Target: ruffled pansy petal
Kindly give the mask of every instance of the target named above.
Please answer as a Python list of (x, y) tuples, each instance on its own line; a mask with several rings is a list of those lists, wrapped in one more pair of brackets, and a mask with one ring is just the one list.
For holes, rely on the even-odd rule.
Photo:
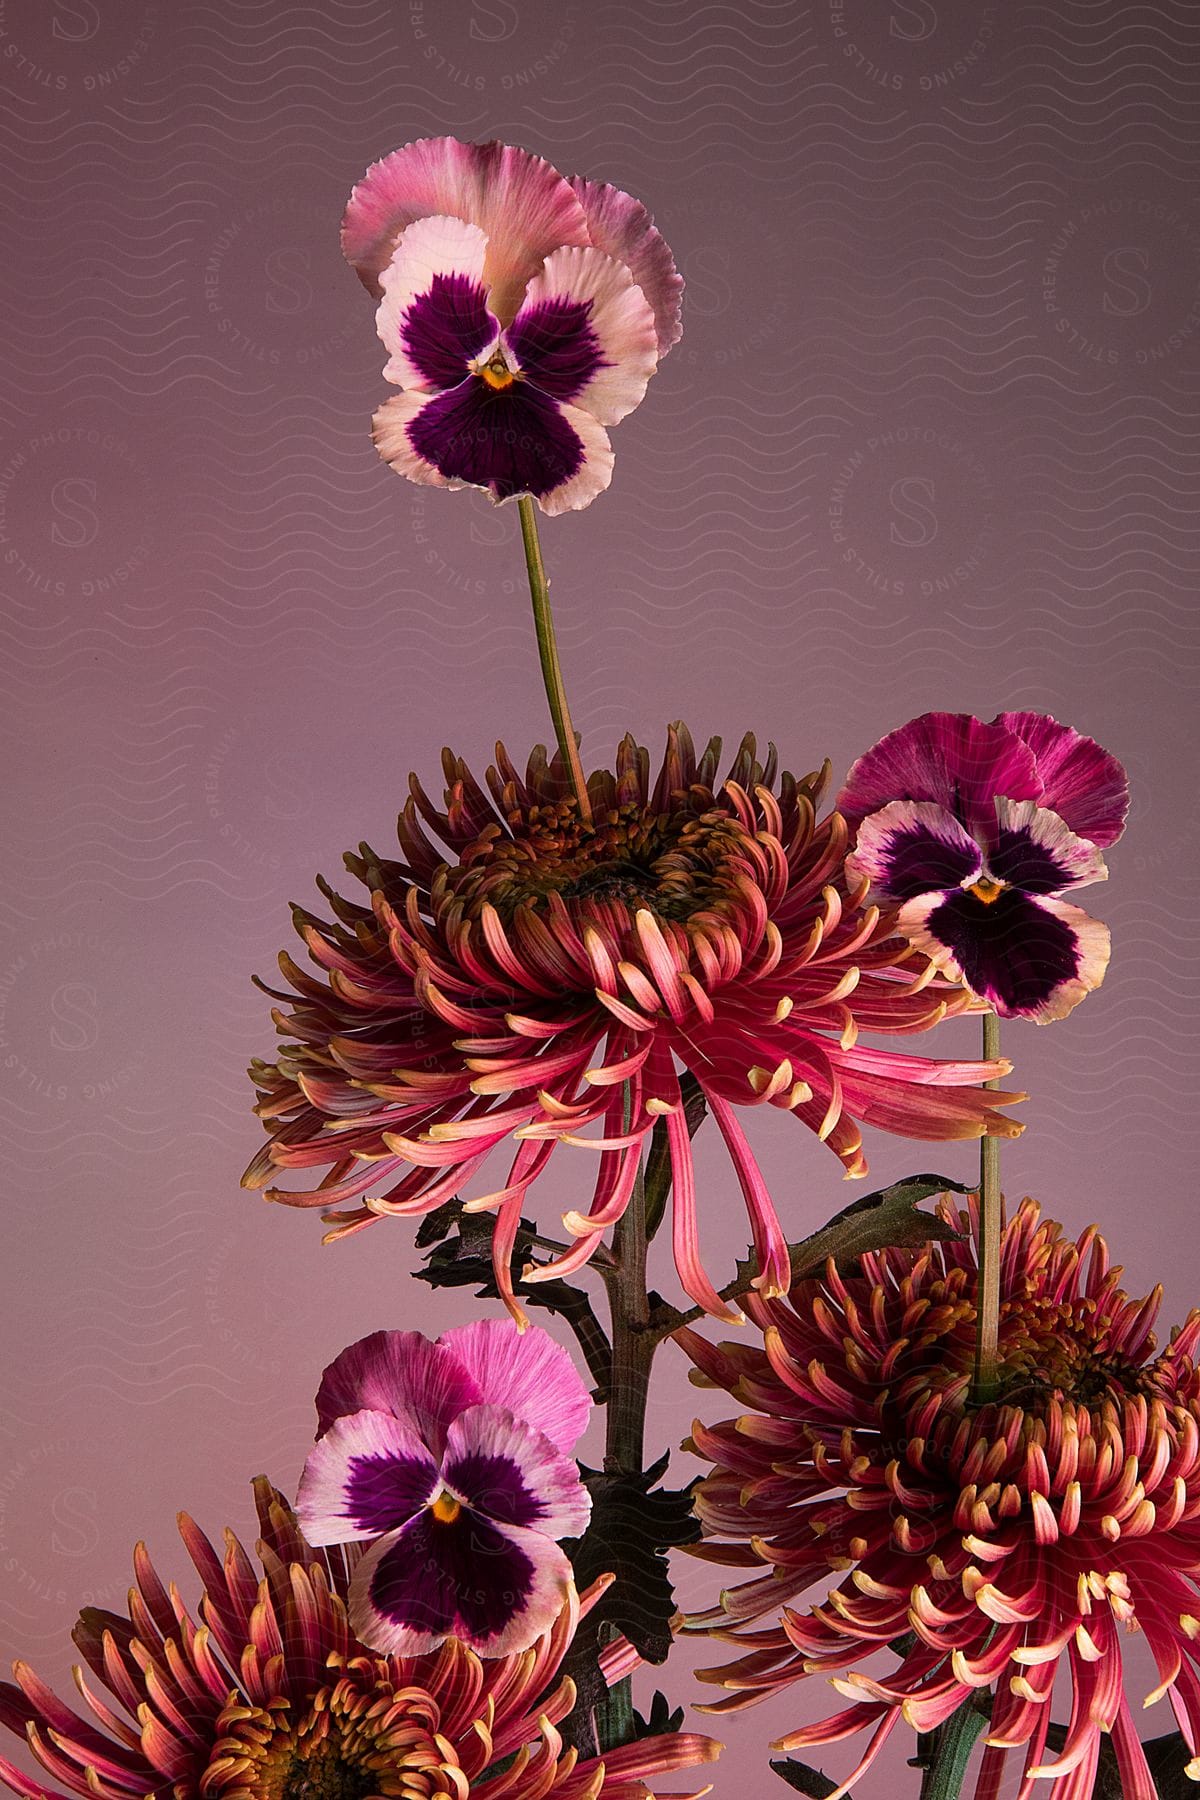
[(1123, 832), (1130, 799), (1126, 772), (1120, 762), (1096, 742), (1049, 716), (1030, 712), (1004, 712), (993, 722), (1015, 732), (1033, 752), (1043, 789), (1041, 803), (1059, 814), (1073, 832), (1104, 849), (1114, 843)]
[(643, 204), (616, 187), (575, 176), (570, 184), (584, 211), (591, 242), (608, 255), (627, 266), (653, 311), (659, 357), (665, 356), (682, 335), (681, 300), (684, 283), (668, 247)]
[(564, 245), (585, 245), (590, 241), (585, 211), (568, 182), (547, 162), (520, 149), (495, 142), (468, 145), (448, 136), (414, 141), (374, 164), (353, 191), (342, 226), (342, 250), (370, 291), (379, 295), (381, 273), (390, 261), (400, 234), (417, 220), (434, 214), (447, 215), (480, 227), (489, 240), (484, 276), (492, 310), (505, 322), (515, 314), (526, 286), (550, 252)]
[(968, 714), (929, 712), (890, 733), (853, 764), (837, 803), (852, 830), (868, 815), (898, 799), (933, 802), (952, 812), (973, 834), (986, 836), (995, 826), (994, 797), (1000, 794), (1015, 800), (1040, 800), (1042, 789), (1033, 752), (1016, 733), (999, 724), (986, 724)]
[(545, 1436), (563, 1453), (570, 1453), (587, 1425), (594, 1405), (570, 1355), (543, 1330), (533, 1327), (522, 1333), (511, 1319), (481, 1319), (443, 1333), (438, 1341), (456, 1356), (474, 1381), (483, 1402), (504, 1407)]
[(316, 1399), (320, 1433), (326, 1432), (337, 1418), (367, 1409), (389, 1414), (413, 1431), (439, 1456), (451, 1421), (482, 1398), (477, 1385), (452, 1351), (431, 1342), (418, 1332), (376, 1331), (348, 1347), (325, 1369)]
[(471, 361), (497, 341), (499, 323), (488, 310), (482, 274), (488, 240), (479, 228), (448, 217), (438, 216), (417, 221), (405, 231), (387, 268), (382, 273), (383, 298), (377, 311), (377, 330), (391, 357), (383, 371), (385, 378), (402, 387), (438, 392), (461, 383), (470, 372)]
[(558, 404), (526, 383), (495, 393), (474, 378), (433, 398), (411, 393), (398, 394), (376, 412), (374, 437), (381, 456), (399, 473), (426, 484), (451, 487), (474, 486), (484, 489), (496, 504), (530, 493), (548, 515), (582, 507), (609, 485), (613, 464), (611, 445), (602, 425), (582, 409)]
[(407, 390), (394, 395), (375, 411), (372, 422), (372, 438), (380, 457), (397, 473), (422, 485), (456, 490), (471, 485), (464, 478), (449, 478), (416, 450), (409, 434), (410, 427), (430, 401), (430, 396), (418, 390)]
[(599, 250), (567, 248), (553, 253), (528, 288), (525, 302), (504, 335), (528, 381), (557, 400), (573, 402), (608, 426), (617, 423), (640, 403), (658, 362), (653, 312), (628, 269)]
[(428, 1509), (406, 1526), (374, 1543), (353, 1571), (349, 1594), (350, 1627), (363, 1642), (381, 1653), (407, 1656), (427, 1653), (453, 1635), (487, 1658), (525, 1650), (558, 1615), (571, 1579), (571, 1566), (564, 1552), (550, 1539), (534, 1531), (500, 1527), (464, 1508), (452, 1520), (441, 1521)]
[(1085, 886), (1107, 879), (1108, 871), (1102, 854), (1094, 842), (1075, 835), (1057, 812), (1027, 801), (1017, 802), (1001, 799), (996, 801), (997, 829), (987, 860), (990, 874), (1032, 895), (1056, 894), (1068, 888)]
[(477, 1512), (500, 1524), (532, 1529), (557, 1539), (580, 1536), (591, 1516), (591, 1498), (583, 1485), (576, 1464), (543, 1435), (505, 1409), (486, 1405), (468, 1409), (450, 1428), (442, 1471), (444, 1481)]
[(1049, 897), (1032, 897), (1015, 888), (1004, 888), (991, 900), (967, 891), (912, 900), (901, 909), (898, 925), (917, 947), (960, 979), (1002, 1017), (1021, 1016), (1043, 1023), (1065, 1017), (1081, 999), (1100, 984), (1109, 960), (1110, 940), (1108, 928), (1072, 905)]
[(309, 1453), (299, 1485), (295, 1512), (310, 1543), (323, 1545), (358, 1541), (394, 1531), (422, 1510), (440, 1487), (438, 1467), (416, 1431), (388, 1413), (366, 1410), (337, 1419)]
[(901, 800), (892, 802), (864, 820), (859, 829), (855, 847), (845, 866), (853, 879), (866, 875), (877, 892), (888, 899), (905, 901), (940, 890), (956, 888), (980, 874), (983, 864), (981, 848), (949, 811), (931, 802)]

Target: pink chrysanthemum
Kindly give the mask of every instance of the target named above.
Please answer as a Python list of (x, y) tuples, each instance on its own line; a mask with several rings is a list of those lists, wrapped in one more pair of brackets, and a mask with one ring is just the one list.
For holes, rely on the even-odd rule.
[(799, 781), (759, 762), (747, 736), (722, 784), (718, 779), (719, 739), (697, 757), (686, 729), (674, 726), (657, 780), (647, 752), (626, 737), (614, 769), (589, 778), (593, 824), (584, 826), (561, 766), (537, 750), (522, 777), (499, 746), (486, 792), (447, 751), (445, 812), (437, 810), (416, 781), (399, 823), (403, 862), (384, 862), (367, 849), (346, 861), (370, 892), (369, 906), (343, 900), (323, 885), (337, 923), (296, 910), (296, 924), (323, 981), (280, 958), (293, 989), (275, 1022), (292, 1039), (274, 1064), (253, 1065), (270, 1140), (243, 1177), (247, 1187), (269, 1187), (282, 1171), (333, 1165), (317, 1191), (269, 1193), (296, 1206), (357, 1205), (331, 1217), (337, 1237), (388, 1215), (421, 1215), (466, 1188), (495, 1148), (517, 1139), (503, 1186), (466, 1202), (472, 1210), (499, 1209), (493, 1249), (498, 1286), (516, 1314), (509, 1265), (525, 1194), (560, 1141), (589, 1147), (599, 1160), (590, 1211), (564, 1215), (576, 1243), (549, 1271), (578, 1269), (628, 1205), (647, 1133), (664, 1117), (672, 1162), (674, 1255), (684, 1289), (701, 1306), (730, 1317), (699, 1262), (693, 1168), (678, 1069), (693, 1073), (731, 1152), (749, 1208), (765, 1291), (786, 1292), (790, 1272), (785, 1238), (736, 1113), (740, 1106), (770, 1104), (794, 1113), (858, 1176), (866, 1169), (858, 1121), (930, 1141), (1019, 1132), (997, 1107), (1014, 1098), (978, 1085), (1009, 1070), (1005, 1062), (942, 1062), (858, 1045), (858, 1031), (919, 1032), (970, 1003), (961, 987), (942, 979), (845, 877), (846, 829), (838, 814), (816, 819), (826, 771)]
[[(704, 1674), (733, 1692), (709, 1711), (737, 1710), (810, 1674), (829, 1673), (850, 1707), (788, 1736), (779, 1747), (796, 1750), (873, 1729), (867, 1752), (838, 1795), (862, 1775), (899, 1719), (931, 1731), (980, 1690), (994, 1690), (976, 1800), (996, 1800), (1008, 1751), (1025, 1747), (1022, 1800), (1038, 1777), (1052, 1779), (1055, 1800), (1088, 1800), (1104, 1731), (1111, 1733), (1126, 1800), (1154, 1800), (1155, 1790), (1124, 1692), (1121, 1628), (1142, 1629), (1160, 1677), (1146, 1704), (1167, 1692), (1193, 1757), (1200, 1727), (1200, 1372), (1200, 1310), (1193, 1312), (1156, 1359), (1151, 1328), (1162, 1293), (1128, 1300), (1094, 1226), (1072, 1243), (1026, 1199), (1006, 1227), (1001, 1251), (1000, 1398), (978, 1407), (969, 1401), (977, 1276), (973, 1237), (861, 1257), (860, 1272), (798, 1283), (788, 1301), (749, 1300), (763, 1344), (715, 1346), (680, 1332), (705, 1384), (727, 1388), (744, 1409), (739, 1418), (693, 1428), (693, 1446), (718, 1467), (701, 1485), (696, 1506), (710, 1539), (698, 1553), (716, 1563), (768, 1572), (723, 1594), (720, 1605), (688, 1623), (743, 1646), (741, 1659)], [(1051, 1690), (1060, 1670), (1071, 1685), (1070, 1715), (1061, 1752), (1046, 1754)], [(910, 1632), (914, 1642), (891, 1674), (858, 1672), (854, 1665)], [(754, 1627), (830, 1574), (843, 1579), (807, 1613), (784, 1609), (781, 1622)], [(942, 1216), (965, 1231), (969, 1221), (943, 1200)]]
[[(648, 1800), (657, 1774), (712, 1761), (721, 1747), (706, 1737), (683, 1734), (643, 1739), (581, 1763), (555, 1729), (574, 1705), (574, 1685), (560, 1670), (578, 1622), (604, 1584), (579, 1599), (572, 1590), (552, 1628), (525, 1652), (485, 1662), (456, 1639), (421, 1657), (378, 1656), (357, 1643), (346, 1622), (347, 1557), (312, 1550), (280, 1496), (262, 1479), (254, 1485), (262, 1533), (260, 1573), (230, 1532), (222, 1559), (186, 1514), (180, 1517), (183, 1540), (204, 1584), (196, 1623), (173, 1586), (168, 1592), (139, 1544), (128, 1617), (86, 1609), (73, 1636), (91, 1671), (75, 1673), (90, 1718), (74, 1712), (21, 1661), (14, 1665), (18, 1686), (0, 1685), (0, 1723), (24, 1739), (54, 1782), (87, 1800), (384, 1800), (612, 1800)], [(53, 1787), (46, 1788), (0, 1757), (0, 1779), (19, 1795), (41, 1800), (68, 1800)]]

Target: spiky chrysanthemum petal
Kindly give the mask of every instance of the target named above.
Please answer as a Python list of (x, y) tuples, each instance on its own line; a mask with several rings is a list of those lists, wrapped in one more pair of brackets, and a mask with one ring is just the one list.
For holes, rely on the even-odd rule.
[[(696, 1498), (709, 1541), (697, 1552), (713, 1562), (762, 1571), (688, 1624), (740, 1644), (745, 1655), (705, 1675), (732, 1692), (710, 1711), (738, 1709), (813, 1673), (828, 1673), (850, 1707), (793, 1733), (780, 1746), (794, 1750), (872, 1728), (873, 1738), (848, 1790), (899, 1719), (931, 1731), (980, 1689), (992, 1689), (991, 1714), (976, 1800), (995, 1800), (1007, 1751), (1025, 1748), (1022, 1800), (1040, 1776), (1054, 1780), (1053, 1800), (1087, 1800), (1095, 1777), (1101, 1732), (1111, 1732), (1126, 1800), (1154, 1800), (1155, 1791), (1124, 1692), (1120, 1628), (1140, 1626), (1159, 1668), (1155, 1700), (1167, 1692), (1193, 1757), (1200, 1731), (1200, 1397), (1200, 1311), (1194, 1311), (1156, 1359), (1151, 1328), (1162, 1292), (1128, 1300), (1094, 1226), (1072, 1243), (1026, 1199), (1005, 1229), (1001, 1253), (1000, 1398), (979, 1407), (970, 1402), (977, 1271), (970, 1221), (943, 1201), (943, 1215), (965, 1232), (962, 1239), (861, 1257), (859, 1273), (800, 1282), (787, 1301), (749, 1300), (762, 1343), (715, 1347), (691, 1332), (680, 1333), (706, 1385), (725, 1387), (742, 1405), (741, 1417), (693, 1429), (693, 1446), (717, 1466)], [(1047, 1752), (1051, 1686), (1060, 1668), (1070, 1682), (1071, 1710), (1062, 1749)], [(854, 1666), (911, 1632), (911, 1646), (891, 1673), (866, 1674)], [(784, 1604), (831, 1577), (836, 1585), (805, 1614)]]
[[(77, 1683), (91, 1718), (68, 1707), (21, 1661), (15, 1665), (17, 1686), (0, 1685), (0, 1723), (24, 1738), (53, 1781), (87, 1800), (261, 1800), (445, 1800), (600, 1800), (649, 1800), (655, 1775), (713, 1760), (721, 1746), (694, 1733), (644, 1739), (582, 1762), (555, 1729), (575, 1704), (574, 1684), (560, 1670), (580, 1618), (606, 1584), (600, 1582), (581, 1599), (572, 1591), (552, 1628), (523, 1653), (484, 1661), (455, 1639), (424, 1657), (377, 1656), (349, 1632), (345, 1600), (354, 1552), (316, 1551), (306, 1543), (282, 1498), (262, 1479), (254, 1485), (260, 1524), (260, 1572), (230, 1532), (222, 1558), (186, 1514), (180, 1519), (182, 1537), (204, 1585), (195, 1619), (173, 1587), (167, 1590), (139, 1545), (128, 1616), (86, 1609), (73, 1635), (91, 1673), (77, 1670)], [(0, 1780), (21, 1796), (66, 1800), (1, 1758)]]
[[(403, 861), (385, 861), (366, 848), (346, 862), (369, 891), (369, 907), (326, 892), (334, 923), (297, 909), (296, 924), (322, 979), (280, 958), (291, 988), (275, 1021), (292, 1042), (253, 1070), (270, 1139), (243, 1179), (289, 1205), (352, 1208), (327, 1215), (338, 1237), (388, 1215), (419, 1215), (471, 1188), (492, 1150), (511, 1141), (511, 1166), (468, 1206), (498, 1211), (494, 1250), (497, 1283), (515, 1312), (509, 1264), (524, 1197), (561, 1141), (596, 1154), (591, 1207), (564, 1216), (577, 1245), (545, 1274), (579, 1268), (629, 1203), (647, 1132), (665, 1118), (672, 1165), (674, 1253), (683, 1287), (702, 1308), (730, 1317), (701, 1266), (692, 1162), (678, 1072), (694, 1075), (730, 1150), (751, 1216), (764, 1293), (786, 1291), (790, 1274), (785, 1238), (737, 1116), (739, 1107), (770, 1104), (791, 1112), (829, 1146), (852, 1176), (865, 1172), (860, 1120), (909, 1137), (942, 1140), (1019, 1131), (997, 1107), (1014, 1098), (982, 1088), (1007, 1063), (941, 1062), (859, 1045), (859, 1030), (903, 1034), (924, 1030), (969, 1001), (902, 938), (845, 874), (847, 830), (839, 814), (817, 817), (827, 770), (796, 781), (745, 739), (722, 782), (717, 739), (699, 757), (685, 728), (674, 726), (656, 779), (646, 751), (626, 737), (612, 769), (590, 776), (591, 825), (583, 824), (562, 766), (537, 749), (521, 776), (500, 746), (485, 788), (447, 751), (445, 810), (437, 810), (416, 781), (398, 825)], [(286, 1191), (274, 1186), (283, 1170), (329, 1169), (317, 1190)]]

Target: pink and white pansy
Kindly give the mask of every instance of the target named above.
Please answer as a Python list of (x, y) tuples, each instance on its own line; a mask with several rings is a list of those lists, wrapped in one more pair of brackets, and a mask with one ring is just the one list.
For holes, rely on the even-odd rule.
[(381, 455), (398, 472), (423, 485), (482, 488), (496, 503), (529, 494), (548, 515), (584, 507), (610, 483), (614, 456), (606, 429), (638, 406), (661, 357), (679, 340), (682, 283), (669, 250), (641, 203), (608, 184), (565, 178), (542, 159), (501, 143), (466, 144), (449, 137), (415, 141), (373, 165), (351, 196), (341, 233), (344, 252), (379, 303), (376, 326), (390, 356), (383, 374), (400, 389), (374, 416), (374, 438)]
[(416, 1332), (376, 1332), (346, 1349), (325, 1371), (317, 1398), (319, 1434), (300, 1481), (295, 1511), (309, 1543), (367, 1545), (350, 1578), (350, 1626), (367, 1646), (386, 1655), (425, 1655), (452, 1635), (486, 1658), (525, 1651), (558, 1615), (571, 1582), (572, 1567), (558, 1540), (577, 1537), (586, 1529), (592, 1504), (570, 1453), (588, 1420), (592, 1402), (568, 1354), (539, 1328), (520, 1333), (508, 1319), (480, 1321), (448, 1331), (435, 1343)]
[(1062, 1018), (1104, 977), (1110, 953), (1109, 929), (1060, 896), (1108, 877), (1102, 851), (1121, 836), (1128, 806), (1128, 783), (1122, 765), (1095, 742), (1045, 715), (1008, 711), (987, 724), (967, 714), (928, 713), (887, 735), (853, 765), (837, 806), (857, 836), (846, 869), (871, 883), (872, 895), (883, 905), (898, 908), (897, 927), (921, 950), (1002, 1016), (1025, 1016), (1042, 1023)]

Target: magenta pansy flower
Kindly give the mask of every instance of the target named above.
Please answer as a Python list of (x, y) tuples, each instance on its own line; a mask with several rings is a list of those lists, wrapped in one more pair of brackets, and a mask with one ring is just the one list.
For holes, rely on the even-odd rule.
[(343, 225), (343, 250), (370, 291), (380, 297), (376, 326), (390, 357), (383, 374), (401, 390), (375, 414), (375, 441), (382, 457), (398, 472), (428, 486), (483, 488), (495, 503), (530, 494), (547, 514), (582, 508), (608, 485), (614, 461), (607, 430), (639, 404), (659, 360), (679, 338), (681, 281), (668, 248), (641, 203), (609, 185), (565, 178), (539, 157), (501, 143), (467, 144), (448, 137), (414, 141), (375, 164), (352, 194)]
[(590, 1518), (590, 1499), (570, 1454), (588, 1419), (592, 1401), (568, 1355), (537, 1327), (523, 1333), (508, 1319), (481, 1321), (446, 1332), (435, 1344), (416, 1332), (376, 1332), (344, 1350), (325, 1372), (317, 1398), (320, 1436), (304, 1467), (295, 1508), (305, 1535), (313, 1544), (369, 1543), (353, 1571), (349, 1591), (350, 1626), (368, 1647), (389, 1655), (421, 1655), (453, 1636), (488, 1658), (525, 1650), (559, 1614), (571, 1579), (571, 1564), (556, 1540), (580, 1536)]
[(1002, 1016), (1025, 1016), (1044, 1023), (1064, 1016), (1103, 979), (1110, 952), (1108, 928), (1060, 896), (1108, 877), (1102, 851), (1121, 836), (1128, 806), (1128, 783), (1122, 765), (1094, 741), (1042, 714), (1008, 711), (987, 724), (967, 714), (929, 713), (890, 733), (854, 764), (837, 805), (858, 837), (846, 867), (870, 881), (876, 899), (898, 910), (898, 927), (912, 942)]

